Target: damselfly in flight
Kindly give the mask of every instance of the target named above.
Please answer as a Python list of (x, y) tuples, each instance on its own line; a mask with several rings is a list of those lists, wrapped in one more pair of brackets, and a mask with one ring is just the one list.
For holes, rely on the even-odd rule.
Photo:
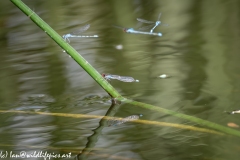
[(124, 82), (139, 82), (139, 80), (135, 80), (133, 77), (123, 76), (115, 75), (107, 74), (103, 73), (102, 75), (106, 80), (111, 81), (109, 80), (114, 79)]
[(150, 24), (150, 25), (140, 28), (140, 30), (143, 30), (151, 28), (150, 32), (152, 33), (155, 28), (160, 25), (168, 26), (168, 24), (164, 24), (160, 21), (161, 13), (160, 13), (156, 22), (152, 21), (145, 20), (140, 18), (137, 18), (138, 21), (144, 23)]
[(77, 35), (87, 30), (90, 26), (90, 24), (88, 24), (84, 26), (79, 29), (78, 31), (72, 32), (68, 34), (66, 34), (62, 36), (65, 41), (67, 40), (70, 44), (70, 42), (69, 38), (76, 37), (88, 38), (89, 37), (98, 37), (98, 35), (89, 36), (85, 35)]
[(162, 36), (162, 33), (158, 32), (160, 33), (148, 32), (139, 31), (132, 29), (134, 28), (126, 28), (118, 26), (113, 25), (115, 26), (114, 27), (121, 29), (125, 32), (127, 33), (138, 34), (155, 35), (153, 36)]
[(109, 120), (108, 122), (108, 126), (116, 126), (130, 121), (134, 121), (139, 119), (139, 118), (143, 116), (142, 114), (138, 115), (133, 115), (123, 118), (114, 118)]

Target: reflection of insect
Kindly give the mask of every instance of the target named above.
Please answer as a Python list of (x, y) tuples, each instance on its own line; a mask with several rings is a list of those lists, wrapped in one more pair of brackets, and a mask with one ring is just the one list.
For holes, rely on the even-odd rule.
[(150, 24), (150, 25), (140, 28), (140, 30), (143, 30), (151, 28), (150, 32), (152, 33), (155, 28), (160, 25), (168, 26), (168, 24), (165, 24), (161, 23), (160, 19), (161, 15), (161, 13), (160, 13), (156, 22), (152, 21), (145, 20), (140, 18), (137, 18), (138, 21), (144, 23)]
[(164, 79), (165, 78), (169, 78), (171, 76), (164, 74), (161, 75), (157, 77)]
[(139, 115), (133, 115), (123, 118), (114, 118), (108, 121), (108, 126), (114, 126), (118, 125), (131, 121), (137, 120), (144, 115), (141, 114)]
[[(240, 113), (240, 110), (233, 110), (235, 111), (227, 112), (227, 113), (231, 114)], [(226, 111), (225, 110), (225, 112), (226, 112)]]
[(114, 79), (124, 82), (139, 82), (139, 80), (135, 80), (133, 77), (123, 76), (116, 75), (106, 74), (103, 73), (102, 75), (106, 80), (111, 81), (109, 80)]
[(70, 44), (70, 42), (69, 38), (72, 37), (84, 37), (82, 38), (91, 37), (98, 37), (98, 35), (89, 36), (79, 35), (77, 35), (87, 30), (90, 26), (90, 24), (88, 24), (84, 26), (79, 29), (78, 31), (72, 32), (68, 34), (63, 35), (63, 39), (66, 41), (67, 39)]

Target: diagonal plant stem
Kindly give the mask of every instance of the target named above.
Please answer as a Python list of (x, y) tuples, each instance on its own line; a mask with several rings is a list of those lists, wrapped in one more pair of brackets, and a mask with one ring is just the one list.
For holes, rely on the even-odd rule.
[(238, 131), (221, 125), (205, 120), (191, 116), (179, 113), (169, 110), (156, 106), (135, 101), (130, 100), (123, 97), (100, 75), (79, 53), (67, 43), (65, 42), (61, 36), (57, 33), (45, 22), (34, 12), (20, 0), (11, 0), (12, 4), (13, 3), (23, 12), (36, 24), (45, 32), (61, 47), (87, 72), (111, 97), (121, 101), (127, 103), (140, 107), (151, 110), (156, 111), (160, 113), (162, 112), (166, 114), (169, 114), (173, 116), (191, 121), (208, 127), (228, 134), (233, 135), (240, 137), (240, 132)]
[(216, 123), (205, 120), (195, 117), (184, 114), (169, 110), (152, 105), (135, 101), (127, 99), (117, 98), (116, 99), (124, 102), (127, 103), (150, 110), (161, 113), (162, 112), (179, 118), (184, 119), (189, 121), (194, 122), (201, 125), (206, 126), (210, 128), (212, 128), (222, 132), (225, 133), (232, 135), (239, 136), (240, 138), (240, 132), (231, 128), (226, 127), (222, 125), (220, 125)]
[(103, 78), (101, 74), (94, 69), (79, 53), (66, 42), (63, 39), (60, 35), (56, 32), (45, 22), (33, 11), (26, 5), (20, 0), (11, 0), (12, 2), (36, 24), (45, 32), (64, 50), (84, 69), (106, 92), (112, 97), (121, 97), (121, 95)]

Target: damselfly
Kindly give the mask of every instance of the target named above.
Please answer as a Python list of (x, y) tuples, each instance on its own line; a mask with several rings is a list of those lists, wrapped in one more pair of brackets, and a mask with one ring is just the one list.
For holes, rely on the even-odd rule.
[(106, 80), (111, 81), (109, 80), (114, 79), (124, 82), (139, 82), (139, 80), (135, 80), (133, 77), (123, 76), (115, 75), (107, 74), (103, 73), (102, 75)]
[(139, 31), (132, 29), (134, 28), (126, 28), (118, 26), (113, 25), (115, 26), (114, 27), (121, 29), (125, 32), (127, 33), (138, 34), (155, 35), (153, 36), (162, 36), (162, 33), (158, 32), (160, 33), (148, 32)]
[(108, 122), (108, 126), (115, 126), (128, 122), (137, 120), (144, 115), (141, 114), (139, 115), (133, 115), (123, 118), (114, 118), (109, 120)]
[(150, 24), (150, 25), (140, 28), (140, 30), (143, 30), (151, 28), (150, 32), (152, 33), (155, 28), (160, 25), (168, 26), (168, 24), (164, 24), (160, 21), (161, 13), (160, 13), (156, 22), (152, 21), (144, 20), (146, 19), (137, 18), (138, 21), (144, 23)]
[(75, 37), (80, 37), (84, 38), (93, 37), (98, 37), (98, 35), (89, 36), (85, 35), (77, 35), (87, 30), (90, 26), (90, 24), (88, 24), (82, 27), (78, 30), (74, 32), (69, 33), (62, 36), (65, 41), (68, 40), (69, 44), (70, 42), (69, 38), (72, 37), (70, 38)]

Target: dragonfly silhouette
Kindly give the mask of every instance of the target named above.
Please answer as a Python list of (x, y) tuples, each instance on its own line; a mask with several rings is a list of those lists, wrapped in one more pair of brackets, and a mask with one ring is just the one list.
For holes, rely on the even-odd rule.
[(158, 17), (157, 21), (151, 21), (139, 18), (137, 18), (138, 21), (144, 23), (150, 24), (150, 25), (139, 28), (141, 30), (145, 30), (151, 28), (150, 32), (152, 33), (155, 28), (160, 25), (168, 26), (168, 24), (165, 24), (160, 21), (161, 13), (160, 13)]

